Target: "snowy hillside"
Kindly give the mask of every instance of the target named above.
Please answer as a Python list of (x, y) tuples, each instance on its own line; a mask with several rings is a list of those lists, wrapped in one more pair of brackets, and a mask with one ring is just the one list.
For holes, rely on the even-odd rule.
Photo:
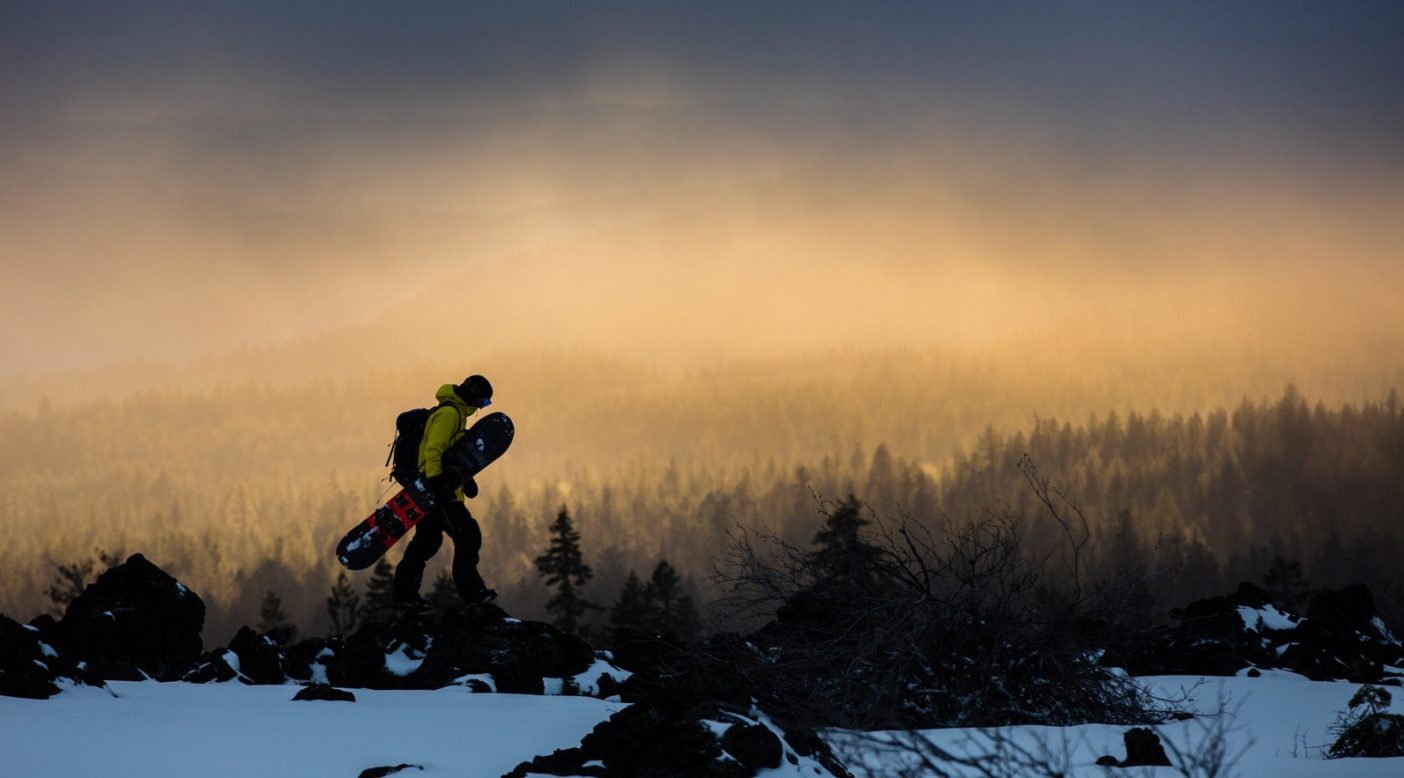
[[(1314, 682), (1290, 673), (1271, 673), (1259, 678), (1232, 678), (1185, 676), (1159, 676), (1142, 679), (1158, 697), (1175, 700), (1188, 694), (1188, 709), (1207, 717), (1153, 727), (1167, 744), (1171, 761), (1179, 765), (1176, 750), (1194, 759), (1205, 759), (1214, 731), (1222, 731), (1227, 771), (1215, 773), (1203, 764), (1182, 769), (1142, 767), (1109, 770), (1094, 764), (1101, 755), (1124, 756), (1123, 726), (1091, 725), (1068, 727), (1011, 727), (992, 730), (960, 729), (930, 730), (919, 734), (828, 732), (825, 736), (857, 778), (878, 778), (920, 768), (924, 737), (931, 744), (961, 756), (975, 756), (996, 750), (996, 742), (1004, 740), (1006, 750), (1045, 756), (1047, 764), (1068, 766), (1067, 775), (1105, 778), (1109, 775), (1154, 776), (1233, 776), (1237, 778), (1388, 778), (1404, 775), (1404, 757), (1385, 759), (1324, 759), (1325, 748), (1335, 739), (1327, 731), (1360, 685), (1343, 682)], [(1037, 775), (1010, 766), (998, 775)], [(1396, 699), (1392, 711), (1404, 711), (1403, 701)], [(1217, 717), (1222, 700), (1224, 713), (1220, 728)], [(951, 771), (956, 775), (980, 775), (973, 771)]]
[[(237, 683), (192, 684), (145, 682), (110, 682), (112, 693), (96, 688), (72, 688), (47, 701), (0, 697), (0, 753), (6, 754), (5, 776), (34, 777), (284, 776), (348, 778), (372, 768), (413, 765), (400, 775), (472, 777), (502, 775), (533, 756), (576, 745), (585, 734), (626, 705), (589, 698), (470, 693), (464, 686), (433, 691), (353, 690), (357, 702), (292, 702), (297, 686), (249, 686)], [(1191, 688), (1196, 711), (1215, 712), (1221, 695), (1227, 703), (1226, 731), (1229, 757), (1243, 754), (1230, 774), (1247, 778), (1274, 776), (1377, 777), (1404, 775), (1404, 759), (1323, 760), (1321, 751), (1335, 712), (1343, 709), (1357, 685), (1340, 682), (1315, 682), (1284, 675), (1258, 678), (1209, 678), (1166, 676), (1147, 679), (1157, 693), (1171, 697)], [(1033, 750), (1045, 746), (1077, 768), (1072, 775), (1107, 776), (1094, 762), (1102, 754), (1122, 755), (1122, 727), (1090, 725), (1064, 728), (1018, 727), (999, 730), (1014, 743)], [(910, 750), (874, 746), (875, 739), (902, 743), (899, 735), (829, 731), (826, 736), (856, 776), (885, 777), (917, 763)], [(926, 732), (933, 742), (961, 754), (986, 748), (990, 735), (976, 730), (949, 729)], [(1156, 727), (1176, 747), (1195, 752), (1204, 740), (1203, 720)], [(760, 775), (816, 775), (815, 771), (787, 764)], [(1170, 768), (1133, 768), (1128, 775), (1180, 775)]]
[[(710, 778), (935, 775), (1003, 776), (1141, 774), (1204, 776), (1379, 776), (1404, 774), (1404, 744), (1393, 733), (1404, 724), (1388, 691), (1399, 688), (1404, 647), (1376, 618), (1368, 589), (1319, 590), (1305, 616), (1279, 611), (1253, 586), (1177, 609), (1181, 623), (1136, 633), (1107, 650), (1137, 669), (1150, 694), (1142, 707), (1050, 720), (1012, 711), (992, 719), (987, 701), (1028, 707), (1031, 693), (1059, 681), (1055, 676), (996, 673), (963, 687), (958, 665), (916, 667), (895, 702), (923, 721), (922, 734), (862, 733), (852, 724), (816, 717), (805, 692), (847, 687), (865, 704), (893, 660), (920, 651), (934, 657), (937, 644), (909, 647), (859, 662), (802, 665), (796, 636), (816, 635), (835, 612), (796, 595), (775, 622), (748, 636), (721, 633), (690, 647), (653, 634), (621, 634), (612, 651), (595, 650), (579, 636), (544, 623), (519, 620), (490, 605), (367, 622), (352, 633), (292, 642), (286, 633), (242, 629), (228, 646), (203, 650), (201, 598), (140, 555), (134, 555), (87, 586), (58, 620), (45, 616), (23, 625), (0, 615), (0, 774), (7, 776), (389, 776), (680, 776)], [(1350, 708), (1362, 719), (1368, 747), (1351, 753), (1389, 754), (1391, 758), (1326, 760), (1337, 716)], [(1121, 665), (1084, 666), (1080, 672), (1138, 697)], [(941, 718), (920, 707), (943, 685), (959, 719)], [(969, 725), (1021, 721), (1026, 725), (979, 729)], [(979, 629), (967, 623), (953, 637)]]
[(110, 682), (113, 695), (101, 689), (75, 688), (42, 702), (0, 696), (0, 753), (6, 754), (5, 776), (80, 778), (91, 776), (323, 776), (354, 777), (369, 768), (410, 764), (424, 767), (405, 774), (452, 776), (499, 776), (536, 755), (571, 746), (623, 705), (589, 698), (473, 693), (463, 686), (435, 691), (353, 690), (356, 702), (292, 701), (298, 686), (253, 686), (237, 683), (193, 684), (145, 682)]

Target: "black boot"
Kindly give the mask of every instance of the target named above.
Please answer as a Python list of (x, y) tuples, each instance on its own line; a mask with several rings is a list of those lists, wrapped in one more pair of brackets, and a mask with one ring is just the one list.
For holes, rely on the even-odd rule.
[(426, 599), (417, 594), (405, 595), (399, 593), (392, 595), (391, 601), (393, 605), (411, 611), (422, 611), (427, 610), (431, 607), (431, 603)]
[(495, 589), (487, 588), (483, 588), (462, 595), (463, 600), (466, 605), (471, 607), (488, 603), (496, 598), (498, 593)]

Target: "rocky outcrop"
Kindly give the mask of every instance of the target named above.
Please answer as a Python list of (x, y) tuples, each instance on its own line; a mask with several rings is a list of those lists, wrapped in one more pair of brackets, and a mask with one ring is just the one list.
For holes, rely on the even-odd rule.
[(106, 679), (175, 678), (200, 656), (205, 607), (200, 597), (138, 553), (104, 573), (69, 605), (66, 612), (53, 628), (56, 646), (64, 655), (87, 663), (89, 669)]
[(4, 616), (0, 616), (0, 695), (33, 699), (46, 699), (60, 692), (64, 685), (84, 685), (103, 686), (103, 680), (80, 667), (70, 659), (63, 657), (45, 640), (39, 627), (22, 625)]
[(609, 681), (590, 676), (601, 683), (584, 683), (579, 677), (588, 673), (601, 660), (584, 640), (543, 623), (522, 621), (508, 617), (501, 609), (487, 604), (464, 611), (449, 611), (438, 623), (425, 616), (407, 616), (391, 624), (371, 623), (349, 636), (325, 668), (328, 680), (336, 686), (381, 689), (436, 689), (455, 684), (484, 686), (488, 677), (497, 692), (537, 694), (548, 692), (604, 696), (628, 674), (614, 668), (603, 673)]
[(736, 778), (755, 775), (788, 764), (811, 776), (848, 776), (847, 772), (813, 731), (779, 727), (756, 703), (757, 690), (740, 673), (736, 664), (725, 660), (731, 640), (724, 638), (686, 653), (659, 641), (638, 640), (620, 646), (619, 659), (635, 673), (621, 685), (621, 697), (632, 704), (595, 728), (579, 745), (521, 764), (509, 775), (610, 776), (663, 775), (702, 778)]
[(1337, 590), (1320, 590), (1311, 597), (1305, 617), (1276, 608), (1266, 590), (1244, 582), (1233, 595), (1197, 601), (1170, 613), (1179, 624), (1132, 636), (1112, 636), (1104, 663), (1121, 666), (1134, 675), (1189, 674), (1228, 676), (1240, 674), (1257, 675), (1267, 670), (1288, 670), (1314, 680), (1346, 680), (1358, 683), (1400, 684), (1397, 668), (1404, 667), (1404, 646), (1378, 618), (1371, 590), (1360, 584)]

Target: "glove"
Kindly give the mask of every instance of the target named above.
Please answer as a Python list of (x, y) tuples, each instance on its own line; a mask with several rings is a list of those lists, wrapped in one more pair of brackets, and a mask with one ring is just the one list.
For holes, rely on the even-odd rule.
[(457, 479), (447, 471), (438, 475), (427, 478), (428, 487), (436, 502), (441, 504), (453, 499), (455, 491), (459, 484)]
[(479, 493), (479, 489), (474, 478), (470, 476), (462, 482), (462, 489), (465, 497), (469, 499), (476, 498)]

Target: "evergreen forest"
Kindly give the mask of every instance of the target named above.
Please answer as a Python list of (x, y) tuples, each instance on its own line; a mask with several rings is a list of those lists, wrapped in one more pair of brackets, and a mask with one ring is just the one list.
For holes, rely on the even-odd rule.
[[(1398, 620), (1404, 558), (1404, 410), (1393, 390), (1363, 402), (1316, 399), (1290, 385), (1268, 398), (1211, 403), (1213, 394), (1164, 381), (1161, 406), (1100, 405), (1080, 382), (1015, 382), (990, 362), (893, 354), (848, 361), (840, 372), (819, 360), (748, 366), (675, 378), (630, 365), (568, 358), (524, 360), (497, 370), (498, 403), (519, 425), (515, 448), (481, 477), (482, 495), (468, 504), (485, 531), (481, 570), (504, 604), (526, 618), (546, 618), (555, 596), (538, 561), (553, 547), (553, 525), (568, 513), (589, 576), (571, 590), (570, 616), (599, 635), (630, 613), (652, 577), (665, 567), (660, 591), (699, 606), (701, 631), (726, 614), (706, 606), (726, 594), (711, 585), (737, 531), (762, 529), (796, 545), (812, 544), (834, 506), (855, 497), (874, 529), (904, 520), (929, 526), (995, 513), (1015, 519), (1033, 544), (1057, 545), (1057, 528), (1046, 519), (1020, 465), (1025, 457), (1086, 516), (1089, 533), (1084, 569), (1094, 578), (1133, 575), (1147, 602), (1161, 609), (1225, 591), (1241, 580), (1289, 579), (1283, 587), (1368, 582), (1380, 596), (1382, 611)], [(324, 635), (358, 607), (378, 607), (371, 573), (343, 574), (330, 552), (341, 534), (389, 494), (382, 464), (397, 412), (430, 401), (436, 385), (420, 372), (298, 384), (225, 384), (203, 391), (149, 392), (0, 416), (0, 487), (0, 611), (25, 616), (55, 610), (114, 559), (139, 551), (203, 593), (211, 639), (222, 640), (243, 624), (268, 623)], [(448, 542), (428, 570), (425, 594), (448, 566)], [(1060, 414), (1022, 418), (1017, 407), (1046, 407)]]

